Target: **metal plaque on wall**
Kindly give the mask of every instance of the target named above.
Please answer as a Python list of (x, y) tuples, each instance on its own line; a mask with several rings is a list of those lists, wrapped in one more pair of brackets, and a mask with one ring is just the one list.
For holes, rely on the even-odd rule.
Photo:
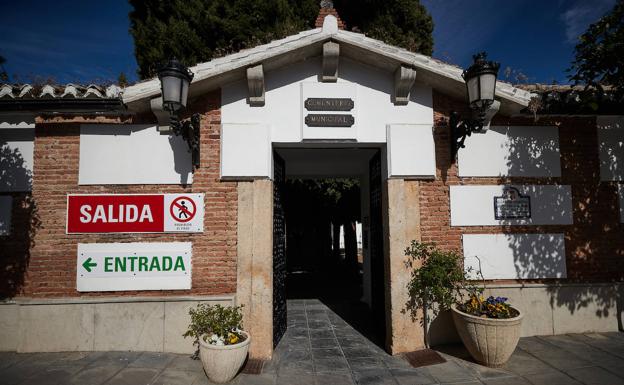
[(312, 127), (350, 127), (354, 125), (355, 121), (354, 117), (352, 115), (338, 114), (310, 114), (305, 117), (305, 125)]
[(354, 101), (349, 98), (307, 98), (304, 103), (306, 110), (311, 111), (351, 111), (354, 107)]
[(505, 187), (501, 196), (494, 196), (494, 205), (495, 219), (499, 220), (508, 219), (527, 219), (531, 218), (531, 210), (530, 197), (526, 195), (522, 195), (516, 187)]

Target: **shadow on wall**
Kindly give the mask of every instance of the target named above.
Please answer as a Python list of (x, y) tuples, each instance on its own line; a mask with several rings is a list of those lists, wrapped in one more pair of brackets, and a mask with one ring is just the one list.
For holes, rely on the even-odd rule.
[[(41, 225), (37, 212), (36, 205), (30, 192), (10, 192), (3, 195), (12, 197), (11, 222), (10, 231), (5, 235), (0, 235), (0, 260), (0, 299), (12, 298), (22, 290), (26, 273), (30, 258), (30, 251), (34, 244), (34, 236), (36, 231)], [(32, 185), (32, 172), (25, 167), (25, 162), (19, 150), (10, 148), (3, 140), (0, 144), (0, 192), (15, 190), (15, 186)]]

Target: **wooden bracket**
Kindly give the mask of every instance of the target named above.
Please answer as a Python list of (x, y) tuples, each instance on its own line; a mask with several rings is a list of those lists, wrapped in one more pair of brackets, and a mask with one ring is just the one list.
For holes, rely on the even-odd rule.
[(331, 41), (323, 44), (323, 58), (322, 71), (321, 82), (337, 82), (338, 74), (338, 68), (340, 47), (338, 43), (332, 42)]
[(253, 107), (260, 107), (265, 105), (265, 87), (263, 66), (264, 65), (260, 64), (255, 66), (247, 68), (248, 99), (249, 105)]
[(412, 68), (405, 66), (401, 65), (395, 72), (395, 85), (394, 105), (407, 105), (409, 101), (411, 89), (415, 81), (416, 77), (416, 70)]

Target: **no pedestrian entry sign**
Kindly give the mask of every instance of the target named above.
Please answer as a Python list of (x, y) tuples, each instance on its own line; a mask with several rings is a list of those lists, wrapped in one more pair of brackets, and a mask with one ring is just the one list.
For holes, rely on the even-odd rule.
[(185, 232), (189, 233), (204, 232), (204, 194), (67, 194), (67, 234), (92, 233), (166, 233)]

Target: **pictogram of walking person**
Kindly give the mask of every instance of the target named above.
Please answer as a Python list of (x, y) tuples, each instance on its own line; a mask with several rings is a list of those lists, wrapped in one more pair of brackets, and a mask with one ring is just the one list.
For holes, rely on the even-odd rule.
[(181, 201), (180, 204), (183, 207), (179, 208), (178, 207), (179, 213), (179, 217), (180, 219), (184, 218), (186, 219), (189, 217), (188, 212), (189, 211), (184, 201)]

